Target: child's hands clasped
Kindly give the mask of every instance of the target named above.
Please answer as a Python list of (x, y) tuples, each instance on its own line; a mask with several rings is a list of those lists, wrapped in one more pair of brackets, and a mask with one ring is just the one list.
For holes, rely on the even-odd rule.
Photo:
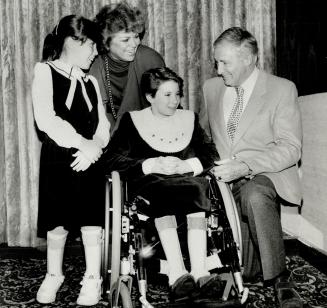
[(91, 163), (95, 163), (100, 157), (102, 154), (102, 149), (98, 144), (96, 141), (83, 138), (82, 139), (79, 149)]
[(72, 169), (77, 172), (84, 171), (89, 168), (91, 164), (96, 162), (101, 156), (103, 152), (101, 147), (97, 141), (95, 140), (84, 139), (83, 137), (79, 147), (79, 151), (73, 154), (73, 157), (76, 157), (74, 161), (71, 164)]
[(152, 169), (152, 173), (156, 173), (168, 175), (177, 174), (182, 174), (186, 173), (191, 172), (193, 171), (190, 165), (184, 160), (182, 160), (176, 157), (171, 156), (168, 156), (164, 157), (160, 157), (156, 158), (155, 163)]
[(73, 154), (73, 157), (77, 157), (75, 159), (70, 166), (71, 166), (73, 170), (77, 172), (84, 171), (89, 168), (90, 164), (91, 166), (91, 162), (81, 151), (77, 151), (77, 152)]

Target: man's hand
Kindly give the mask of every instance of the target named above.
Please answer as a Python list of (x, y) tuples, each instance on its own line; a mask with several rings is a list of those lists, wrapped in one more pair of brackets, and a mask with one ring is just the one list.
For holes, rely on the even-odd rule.
[(230, 182), (245, 176), (249, 174), (249, 167), (243, 162), (233, 159), (225, 159), (223, 160), (217, 161), (214, 163), (218, 166), (216, 166), (211, 169), (211, 171), (215, 176), (218, 181), (226, 182)]

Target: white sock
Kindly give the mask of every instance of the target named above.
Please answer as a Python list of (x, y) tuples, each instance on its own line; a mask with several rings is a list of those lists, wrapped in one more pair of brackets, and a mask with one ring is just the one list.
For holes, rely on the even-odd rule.
[(63, 262), (64, 249), (66, 240), (68, 233), (63, 227), (59, 227), (47, 232), (47, 272), (51, 275), (62, 276), (63, 274), (62, 268)]
[(178, 236), (177, 231), (177, 225), (176, 221), (175, 216), (166, 216), (155, 219), (155, 223), (160, 239), (162, 246), (166, 256), (169, 267), (169, 271), (168, 275), (169, 281), (169, 285), (173, 285), (173, 284), (178, 278), (187, 273), (184, 263), (182, 255)]
[(84, 249), (85, 253), (86, 267), (85, 276), (87, 277), (100, 278), (101, 274), (101, 249), (102, 231), (101, 227), (95, 226), (85, 226), (81, 228)]
[(188, 236), (187, 234), (188, 242), (188, 247), (190, 259), (191, 267), (191, 273), (196, 281), (201, 277), (210, 275), (207, 269), (207, 235), (205, 213), (201, 212), (187, 215), (188, 229)]

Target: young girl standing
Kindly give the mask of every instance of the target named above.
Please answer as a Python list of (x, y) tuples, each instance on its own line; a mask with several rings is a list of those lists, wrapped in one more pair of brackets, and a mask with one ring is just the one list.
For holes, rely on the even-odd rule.
[(85, 253), (86, 269), (81, 290), (76, 303), (82, 305), (94, 305), (100, 300), (101, 286), (100, 266), (101, 260), (101, 242), (104, 207), (104, 181), (99, 160), (102, 154), (102, 149), (108, 144), (110, 125), (106, 118), (98, 85), (95, 78), (87, 74), (82, 70), (88, 70), (96, 55), (97, 30), (95, 24), (82, 16), (70, 15), (61, 19), (52, 32), (45, 38), (43, 50), (43, 62), (35, 64), (32, 91), (33, 105), (35, 119), (42, 143), (40, 163), (38, 230), (38, 237), (47, 237), (47, 273), (37, 293), (37, 301), (41, 303), (50, 303), (55, 301), (56, 294), (64, 280), (62, 266), (64, 246), (69, 231), (72, 236), (77, 236), (81, 230)]

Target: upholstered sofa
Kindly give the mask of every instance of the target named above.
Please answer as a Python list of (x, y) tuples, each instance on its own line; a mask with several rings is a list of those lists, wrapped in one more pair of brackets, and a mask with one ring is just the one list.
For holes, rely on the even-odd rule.
[(282, 207), (282, 223), (285, 231), (295, 236), (304, 243), (326, 253), (327, 251), (327, 93), (320, 93), (318, 94), (309, 95), (299, 97), (299, 101), (302, 119), (303, 129), (303, 152), (300, 169), (303, 192), (303, 205), (300, 212), (295, 208)]

